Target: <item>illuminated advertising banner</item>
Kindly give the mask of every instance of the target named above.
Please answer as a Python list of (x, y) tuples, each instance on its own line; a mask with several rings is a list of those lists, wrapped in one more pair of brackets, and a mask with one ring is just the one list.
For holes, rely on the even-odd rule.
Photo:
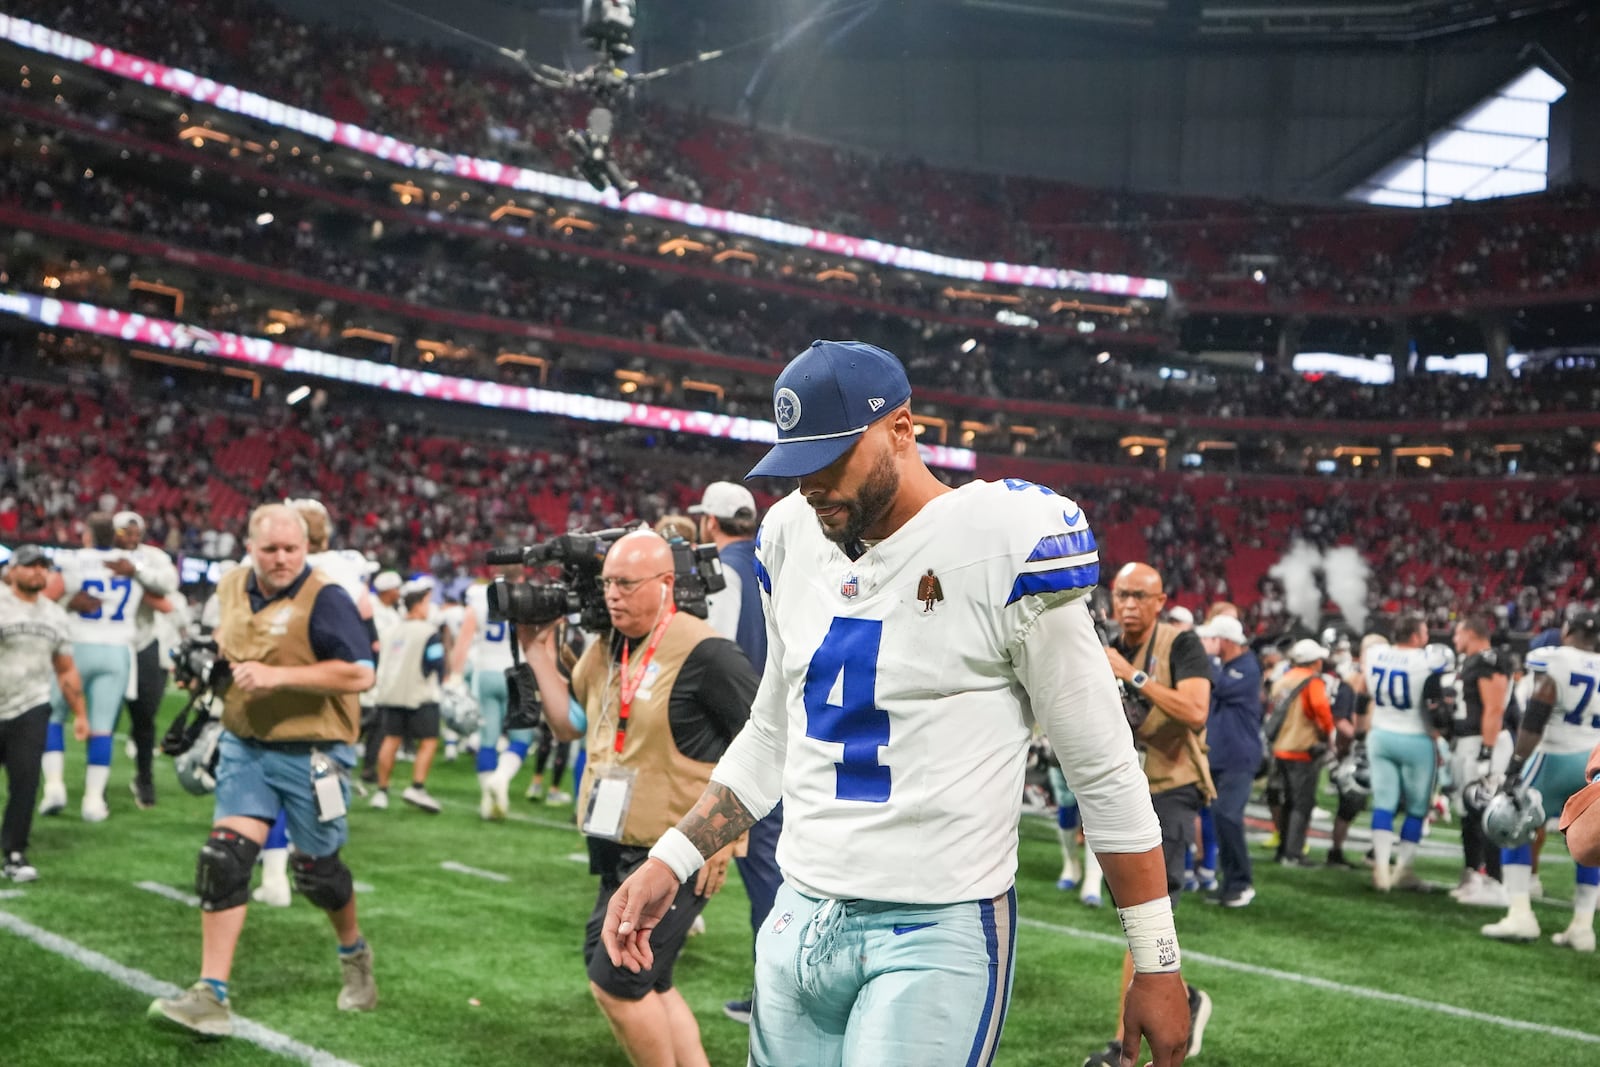
[(621, 203), (613, 190), (600, 194), (585, 181), (412, 144), (176, 68), (101, 45), (15, 17), (0, 15), (0, 39), (277, 127), (281, 127), (411, 169), (460, 178), (561, 199), (600, 204), (619, 211), (853, 259), (943, 277), (1056, 290), (1070, 290), (1160, 300), (1170, 295), (1167, 281), (1117, 274), (963, 259), (659, 196), (640, 190)]
[[(0, 312), (55, 328), (70, 329), (120, 339), (124, 342), (337, 381), (420, 398), (755, 443), (776, 442), (776, 425), (767, 421), (511, 385), (377, 363), (75, 301), (63, 301), (34, 294), (0, 291)], [(931, 466), (966, 471), (976, 469), (976, 454), (967, 448), (919, 444), (923, 458)]]

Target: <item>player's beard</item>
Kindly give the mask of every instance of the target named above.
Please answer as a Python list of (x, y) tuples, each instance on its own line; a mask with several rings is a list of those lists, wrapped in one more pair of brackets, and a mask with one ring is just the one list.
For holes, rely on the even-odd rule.
[(854, 499), (839, 502), (846, 514), (844, 525), (830, 529), (825, 523), (821, 527), (826, 538), (838, 544), (847, 545), (861, 540), (864, 533), (882, 519), (892, 504), (899, 488), (899, 477), (892, 453), (886, 447), (863, 482)]

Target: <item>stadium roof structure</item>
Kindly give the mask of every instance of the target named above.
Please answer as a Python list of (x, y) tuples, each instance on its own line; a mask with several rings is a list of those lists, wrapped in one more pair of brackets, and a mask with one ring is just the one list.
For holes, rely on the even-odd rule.
[(1416, 42), (1508, 24), (1555, 11), (1582, 7), (1579, 0), (1287, 0), (956, 0), (962, 7), (1064, 21), (1111, 30), (1153, 34), (1197, 42), (1237, 42), (1242, 40), (1327, 42), (1360, 41)]

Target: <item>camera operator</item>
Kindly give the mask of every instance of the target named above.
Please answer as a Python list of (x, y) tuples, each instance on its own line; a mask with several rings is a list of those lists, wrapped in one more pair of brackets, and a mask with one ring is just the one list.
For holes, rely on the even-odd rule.
[(339, 1010), (372, 1010), (377, 1002), (371, 950), (360, 934), (351, 873), (338, 854), (347, 838), (348, 768), (352, 767), (359, 716), (357, 694), (374, 683), (370, 637), (350, 596), (323, 573), (307, 566), (307, 524), (292, 508), (277, 504), (258, 507), (249, 519), (249, 565), (232, 571), (219, 583), (218, 647), (231, 666), (232, 681), (224, 695), (214, 824), (197, 862), (196, 889), (203, 910), (201, 979), (177, 997), (154, 1001), (149, 1016), (206, 1036), (226, 1036), (233, 1030), (228, 981), (237, 944), (245, 922), (252, 868), (278, 810), (285, 809), (295, 850), (292, 861), (296, 889), (328, 914), (336, 933), (343, 983), (337, 1002)]
[[(758, 528), (755, 498), (746, 487), (723, 480), (707, 485), (700, 504), (689, 507), (689, 514), (699, 516), (699, 540), (716, 545), (726, 584), (723, 590), (708, 597), (708, 622), (720, 634), (735, 641), (760, 677), (767, 658), (767, 637), (756, 568), (754, 536)], [(750, 924), (755, 935), (771, 910), (783, 878), (776, 859), (776, 847), (782, 831), (782, 801), (766, 816), (754, 824), (748, 832), (747, 854), (734, 856), (749, 899)], [(749, 1024), (751, 1004), (749, 997), (724, 1002), (724, 1013), (736, 1022)]]
[(609, 901), (624, 879), (647, 860), (649, 848), (694, 805), (707, 785), (713, 766), (745, 723), (759, 681), (742, 651), (700, 619), (675, 608), (674, 558), (668, 543), (652, 531), (640, 530), (618, 539), (605, 556), (600, 579), (613, 634), (592, 643), (573, 668), (570, 690), (557, 665), (556, 626), (522, 627), (518, 635), (540, 687), (547, 720), (558, 737), (569, 740), (586, 733), (589, 761), (575, 811), (589, 846), (591, 872), (600, 876), (599, 894), (587, 925), (584, 951), (591, 991), (632, 1063), (700, 1065), (707, 1063), (695, 1017), (672, 982), (673, 966), (695, 918), (723, 883), (732, 846), (717, 855), (680, 891), (673, 908), (653, 933), (654, 965), (637, 973), (612, 964), (599, 939)]
[[(1129, 563), (1119, 571), (1112, 582), (1112, 607), (1121, 635), (1104, 650), (1113, 673), (1122, 684), (1131, 726), (1144, 757), (1144, 768), (1161, 831), (1169, 897), (1175, 907), (1182, 892), (1186, 859), (1193, 846), (1198, 812), (1217, 795), (1210, 776), (1205, 739), (1212, 684), (1210, 660), (1198, 635), (1160, 620), (1166, 597), (1160, 573), (1145, 563)], [(1210, 996), (1190, 985), (1188, 991), (1191, 1020), (1189, 1055), (1198, 1054), (1211, 1010)], [(1108, 1048), (1090, 1057), (1086, 1064), (1115, 1063), (1122, 1051), (1115, 1041)], [(1125, 956), (1121, 988), (1126, 990), (1134, 974), (1131, 955)]]

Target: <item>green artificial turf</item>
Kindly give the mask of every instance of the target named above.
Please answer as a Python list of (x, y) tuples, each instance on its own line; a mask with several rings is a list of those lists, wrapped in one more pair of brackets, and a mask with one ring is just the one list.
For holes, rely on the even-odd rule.
[[(586, 989), (580, 945), (595, 889), (567, 808), (529, 803), (515, 790), (514, 822), (482, 824), (471, 755), (437, 766), (428, 786), (447, 806), (433, 817), (399, 803), (380, 813), (355, 800), (347, 858), (359, 884), (361, 925), (374, 948), (382, 1004), (369, 1016), (334, 1010), (340, 975), (325, 918), (298, 897), (289, 909), (252, 907), (232, 978), (236, 1011), (289, 1037), (359, 1065), (504, 1065), (626, 1065)], [(1596, 959), (1542, 943), (1520, 947), (1490, 942), (1476, 932), (1499, 912), (1458, 906), (1442, 893), (1378, 897), (1366, 871), (1278, 869), (1256, 849), (1258, 899), (1250, 908), (1225, 911), (1186, 897), (1178, 916), (1188, 979), (1211, 994), (1216, 1010), (1198, 1064), (1400, 1067), (1600, 1064), (1600, 1045), (1434, 1011), (1266, 973), (1261, 968), (1598, 1035)], [(134, 809), (119, 738), (109, 822), (86, 825), (75, 814), (82, 781), (82, 746), (69, 745), (68, 777), (74, 804), (61, 816), (37, 819), (31, 856), (43, 876), (0, 909), (165, 982), (186, 986), (198, 969), (199, 917), (195, 908), (134, 888), (143, 879), (191, 893), (194, 857), (209, 825), (210, 801), (182, 793), (167, 761), (157, 763), (160, 804), (149, 812)], [(1120, 955), (1114, 911), (1088, 909), (1054, 887), (1060, 856), (1050, 820), (1024, 818), (1019, 883), (1021, 917), (1014, 993), (998, 1064), (1072, 1066), (1111, 1036)], [(286, 1060), (241, 1040), (209, 1044), (154, 1028), (143, 1017), (148, 998), (0, 928), (0, 1065), (252, 1065)], [(720, 1005), (747, 992), (750, 945), (746, 900), (733, 871), (726, 888), (706, 909), (707, 934), (691, 939), (677, 967), (678, 985), (698, 1017), (712, 1064), (743, 1065), (746, 1029), (723, 1018)], [(1557, 838), (1547, 847), (1546, 893), (1570, 898), (1571, 867)], [(1423, 860), (1423, 876), (1452, 884), (1460, 866), (1448, 856)], [(447, 860), (504, 874), (504, 885), (444, 869)], [(1539, 906), (1546, 934), (1566, 925), (1565, 907)], [(411, 768), (396, 767), (396, 795)], [(1445, 826), (1432, 839), (1454, 840)]]

